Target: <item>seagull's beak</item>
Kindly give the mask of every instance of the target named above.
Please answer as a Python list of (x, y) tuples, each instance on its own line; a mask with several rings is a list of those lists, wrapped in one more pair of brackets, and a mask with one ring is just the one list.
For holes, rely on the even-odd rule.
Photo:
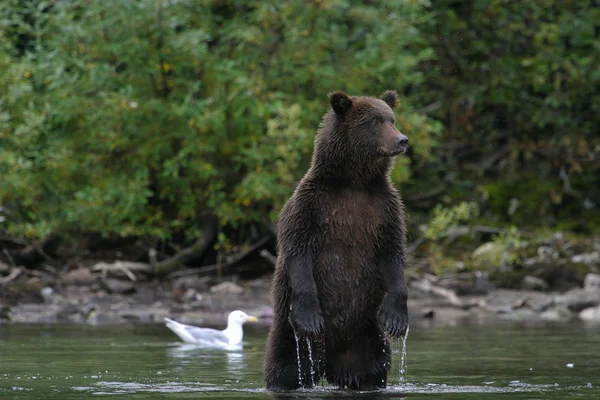
[(256, 322), (258, 321), (257, 317), (253, 316), (248, 316), (247, 319), (247, 321), (252, 322)]

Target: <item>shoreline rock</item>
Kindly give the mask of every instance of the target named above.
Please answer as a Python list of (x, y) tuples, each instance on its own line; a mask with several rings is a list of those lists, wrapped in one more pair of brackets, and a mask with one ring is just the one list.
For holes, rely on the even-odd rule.
[[(221, 326), (232, 309), (241, 309), (259, 317), (258, 326), (270, 326), (273, 312), (270, 303), (270, 276), (242, 283), (227, 282), (212, 286), (220, 289), (199, 292), (191, 288), (182, 293), (174, 289), (171, 283), (135, 282), (135, 291), (110, 291), (98, 284), (94, 290), (91, 286), (66, 285), (57, 290), (48, 290), (42, 302), (24, 302), (11, 305), (1, 304), (0, 323), (32, 323), (55, 324), (75, 323), (96, 325), (101, 324), (115, 325), (137, 323), (162, 323), (166, 316), (184, 323)], [(409, 311), (412, 324), (427, 326), (452, 325), (463, 322), (490, 323), (501, 321), (543, 322), (547, 321), (564, 322), (576, 319), (584, 321), (600, 321), (600, 291), (574, 289), (566, 293), (544, 292), (516, 289), (492, 289), (484, 295), (448, 296), (446, 292), (437, 294), (427, 287), (422, 291), (411, 286), (409, 297)]]
[[(230, 310), (239, 309), (261, 317), (259, 324), (269, 325), (273, 314), (270, 302), (271, 275), (242, 281), (235, 275), (218, 280), (212, 277), (187, 276), (183, 275), (169, 280), (150, 279), (142, 274), (125, 273), (120, 270), (78, 266), (55, 275), (42, 271), (4, 265), (0, 285), (0, 323), (67, 323), (104, 324), (163, 323), (163, 318), (168, 317), (187, 323), (221, 326)], [(427, 273), (407, 272), (407, 282), (409, 289), (409, 311), (412, 323), (431, 325), (459, 323), (466, 320), (484, 323), (499, 321), (549, 321), (560, 322), (573, 321), (600, 322), (600, 274), (595, 273), (599, 268), (593, 265), (587, 270), (596, 271), (582, 274), (577, 283), (558, 289), (534, 269), (528, 270), (512, 289), (494, 287), (488, 272), (461, 272), (438, 277)], [(594, 251), (575, 258), (577, 262), (597, 263), (598, 259)]]

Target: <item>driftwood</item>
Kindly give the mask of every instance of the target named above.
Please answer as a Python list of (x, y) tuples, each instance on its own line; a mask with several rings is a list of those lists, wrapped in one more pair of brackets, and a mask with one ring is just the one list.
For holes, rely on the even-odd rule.
[(130, 280), (134, 281), (138, 280), (133, 272), (139, 272), (150, 275), (165, 275), (191, 259), (202, 255), (208, 248), (210, 244), (217, 234), (217, 223), (213, 220), (206, 224), (202, 230), (202, 235), (193, 245), (182, 250), (170, 257), (160, 262), (156, 261), (156, 251), (151, 248), (149, 252), (150, 264), (137, 262), (123, 261), (118, 260), (113, 263), (100, 262), (92, 267), (92, 271), (101, 271), (104, 277), (109, 273), (115, 273), (120, 272), (127, 276)]
[(454, 291), (438, 286), (426, 279), (423, 280), (411, 282), (410, 286), (415, 289), (419, 290), (425, 293), (432, 293), (445, 299), (450, 304), (456, 307), (461, 308), (466, 308), (467, 306), (456, 294)]
[(217, 220), (211, 220), (203, 226), (201, 237), (191, 246), (180, 251), (171, 257), (152, 265), (153, 274), (158, 275), (163, 275), (167, 274), (186, 262), (193, 258), (201, 256), (208, 248), (210, 244), (217, 234)]
[(172, 279), (192, 275), (201, 276), (206, 275), (215, 271), (222, 271), (232, 266), (240, 261), (249, 254), (263, 247), (271, 238), (269, 235), (261, 239), (245, 250), (238, 252), (226, 257), (224, 263), (219, 263), (196, 268), (193, 268), (180, 271), (175, 271), (167, 275), (167, 278)]
[(47, 253), (53, 253), (60, 243), (60, 239), (55, 235), (50, 235), (39, 241), (32, 243), (17, 251), (9, 254), (8, 258), (16, 265), (33, 266), (42, 261), (50, 262), (52, 263), (57, 261)]
[(275, 265), (277, 261), (277, 257), (270, 253), (268, 250), (264, 249), (259, 252), (260, 256), (267, 260), (273, 265)]
[(17, 267), (11, 270), (11, 271), (7, 276), (0, 278), (0, 285), (4, 285), (9, 283), (14, 280), (23, 272), (21, 268)]
[(133, 262), (125, 261), (117, 261), (113, 263), (100, 262), (94, 265), (92, 268), (93, 271), (99, 271), (102, 273), (102, 277), (106, 277), (109, 272), (112, 273), (120, 272), (127, 276), (131, 281), (136, 281), (137, 279), (134, 272), (142, 272), (148, 274), (152, 273), (152, 269), (151, 265), (144, 263)]

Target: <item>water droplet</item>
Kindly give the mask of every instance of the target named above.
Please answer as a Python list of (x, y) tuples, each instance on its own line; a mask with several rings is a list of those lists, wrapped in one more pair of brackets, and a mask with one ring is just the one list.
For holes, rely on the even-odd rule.
[(300, 351), (299, 346), (299, 338), (295, 331), (294, 333), (296, 342), (297, 357), (298, 365), (298, 374), (299, 384), (302, 388), (303, 384), (302, 374), (301, 367)]
[(307, 337), (306, 340), (306, 344), (307, 342), (309, 357), (310, 365), (311, 381), (313, 387), (315, 384), (314, 379), (314, 375), (313, 362), (311, 345), (310, 341)]
[(406, 382), (405, 376), (407, 372), (406, 356), (407, 352), (407, 348), (406, 344), (407, 338), (409, 331), (409, 326), (407, 325), (406, 331), (404, 336), (402, 340), (402, 353), (400, 369), (400, 384), (405, 384)]

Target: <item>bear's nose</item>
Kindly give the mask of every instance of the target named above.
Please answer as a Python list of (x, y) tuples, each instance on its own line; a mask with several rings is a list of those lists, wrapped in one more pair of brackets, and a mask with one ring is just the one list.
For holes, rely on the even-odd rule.
[(408, 138), (404, 135), (401, 134), (397, 141), (398, 145), (402, 147), (406, 147), (408, 144)]

